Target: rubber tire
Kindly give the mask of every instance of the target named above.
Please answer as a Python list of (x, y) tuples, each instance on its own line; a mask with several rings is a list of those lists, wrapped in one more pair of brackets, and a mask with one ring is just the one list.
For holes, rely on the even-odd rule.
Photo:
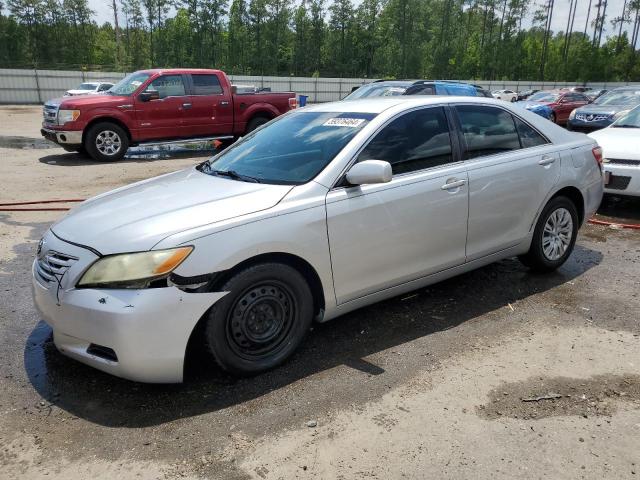
[[(539, 273), (545, 273), (553, 271), (560, 267), (568, 258), (571, 254), (575, 245), (579, 224), (578, 213), (575, 205), (569, 198), (562, 196), (551, 198), (541, 213), (535, 228), (530, 248), (527, 253), (518, 257), (521, 262), (532, 270)], [(554, 261), (547, 259), (543, 252), (542, 245), (542, 237), (544, 226), (550, 214), (558, 208), (564, 208), (568, 210), (572, 218), (573, 226), (572, 237), (569, 246), (563, 256)]]
[[(110, 122), (102, 122), (94, 125), (88, 130), (85, 136), (84, 147), (88, 155), (96, 161), (107, 162), (119, 161), (124, 157), (129, 147), (129, 138), (127, 132), (118, 125)], [(120, 136), (122, 144), (120, 150), (116, 155), (108, 156), (103, 154), (98, 151), (95, 145), (95, 139), (102, 130), (111, 130), (115, 132)]]
[[(213, 305), (206, 314), (206, 321), (204, 329), (205, 349), (219, 366), (224, 370), (235, 375), (244, 376), (254, 375), (271, 369), (283, 363), (297, 348), (309, 330), (313, 319), (313, 297), (307, 282), (301, 273), (292, 267), (279, 263), (263, 263), (249, 267), (233, 276), (220, 287), (219, 291), (228, 291), (229, 293)], [(299, 307), (285, 346), (270, 357), (258, 360), (249, 360), (241, 357), (235, 353), (229, 345), (226, 333), (228, 314), (238, 296), (257, 283), (265, 280), (277, 280), (286, 284), (296, 298)]]
[(247, 124), (245, 134), (247, 134), (251, 132), (261, 126), (270, 121), (270, 119), (265, 117), (259, 116), (251, 119)]
[(516, 97), (512, 97), (510, 101), (511, 103), (515, 103), (516, 101)]
[(551, 122), (557, 124), (557, 118), (555, 113), (553, 111), (550, 118), (550, 120)]

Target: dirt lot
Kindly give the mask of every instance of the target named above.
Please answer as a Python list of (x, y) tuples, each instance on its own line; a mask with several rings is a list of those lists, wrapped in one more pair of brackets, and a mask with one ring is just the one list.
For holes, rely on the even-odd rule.
[[(139, 384), (114, 378), (61, 356), (52, 344), (49, 329), (39, 318), (31, 302), (30, 268), (37, 239), (63, 212), (0, 213), (0, 479), (28, 478), (93, 479), (132, 478), (255, 479), (538, 478), (636, 479), (640, 472), (640, 232), (588, 225), (581, 232), (575, 252), (564, 267), (550, 276), (532, 275), (515, 260), (507, 260), (445, 282), (358, 311), (314, 328), (295, 357), (279, 369), (252, 379), (231, 379), (209, 365), (191, 364), (186, 384), (172, 386)], [(115, 187), (194, 164), (204, 156), (171, 158), (159, 153), (128, 158), (116, 164), (99, 164), (38, 142), (39, 108), (0, 108), (0, 203), (36, 199), (84, 198)], [(640, 202), (611, 201), (603, 209), (604, 214), (640, 221)]]

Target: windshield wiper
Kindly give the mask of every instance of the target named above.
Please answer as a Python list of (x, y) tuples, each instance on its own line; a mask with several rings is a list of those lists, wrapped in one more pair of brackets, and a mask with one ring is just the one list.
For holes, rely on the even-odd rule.
[(618, 125), (614, 125), (615, 128), (640, 128), (640, 126), (636, 125), (628, 124), (620, 124)]
[(236, 180), (240, 180), (242, 181), (256, 183), (261, 183), (259, 179), (244, 174), (240, 174), (234, 170), (210, 170), (214, 175), (223, 176)]

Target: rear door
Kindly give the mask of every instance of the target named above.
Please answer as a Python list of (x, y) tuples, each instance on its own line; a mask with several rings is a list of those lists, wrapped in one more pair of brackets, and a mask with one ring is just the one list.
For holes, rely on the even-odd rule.
[(158, 92), (160, 98), (144, 102), (136, 98), (136, 111), (139, 131), (138, 136), (142, 140), (165, 139), (177, 138), (187, 136), (184, 126), (185, 109), (190, 108), (190, 98), (186, 92), (184, 75), (178, 74), (169, 74), (157, 77), (145, 88), (144, 92)]
[(357, 186), (337, 186), (328, 193), (326, 201), (327, 223), (336, 296), (339, 304), (464, 263), (468, 208), (468, 191), (466, 170), (452, 141), (448, 120), (444, 107), (428, 107), (405, 113), (391, 121), (374, 136), (357, 157), (356, 161), (372, 159), (388, 161), (392, 165), (393, 177), (389, 183)]
[(527, 236), (539, 209), (558, 179), (560, 172), (560, 159), (555, 146), (533, 127), (504, 109), (492, 106), (476, 104), (472, 105), (457, 105), (455, 109), (460, 123), (461, 141), (469, 179), (469, 213), (467, 247), (467, 259), (470, 261), (516, 245)]
[(224, 135), (233, 133), (233, 107), (231, 103), (230, 92), (225, 92), (217, 75), (212, 73), (193, 73), (188, 75), (190, 90), (191, 107), (187, 113), (185, 120), (185, 126), (190, 136)]

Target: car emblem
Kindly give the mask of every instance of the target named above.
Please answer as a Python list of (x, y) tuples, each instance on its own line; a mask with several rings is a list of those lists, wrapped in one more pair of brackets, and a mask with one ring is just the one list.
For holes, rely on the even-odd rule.
[(587, 115), (586, 119), (589, 121), (593, 121), (594, 117), (594, 115), (592, 114), (588, 114), (590, 115)]
[(45, 244), (45, 240), (43, 239), (41, 239), (38, 244), (36, 253), (38, 257), (40, 257), (42, 253), (43, 248)]

